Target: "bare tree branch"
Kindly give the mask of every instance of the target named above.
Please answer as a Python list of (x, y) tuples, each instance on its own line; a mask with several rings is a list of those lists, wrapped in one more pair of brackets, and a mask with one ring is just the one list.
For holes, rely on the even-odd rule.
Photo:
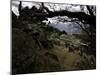
[(46, 8), (42, 2), (43, 9), (44, 9), (49, 13), (47, 14), (38, 14), (38, 13), (34, 16), (41, 17), (39, 16), (47, 17), (52, 18), (50, 17), (61, 16), (67, 16), (71, 18), (78, 18), (81, 22), (83, 20), (89, 24), (94, 26), (95, 28), (96, 26), (95, 27), (96, 22), (96, 16), (94, 15), (91, 14), (93, 14), (91, 10), (90, 9), (89, 7), (88, 10), (90, 11), (91, 15), (85, 14), (87, 13), (81, 12), (71, 12), (67, 10), (54, 11), (54, 12), (49, 10), (47, 7)]
[(78, 22), (76, 22), (85, 33), (86, 31), (86, 35), (87, 34), (90, 39), (91, 37), (91, 36), (89, 32)]
[(89, 6), (87, 6), (88, 12), (89, 10), (90, 15), (94, 15), (92, 9), (91, 10)]

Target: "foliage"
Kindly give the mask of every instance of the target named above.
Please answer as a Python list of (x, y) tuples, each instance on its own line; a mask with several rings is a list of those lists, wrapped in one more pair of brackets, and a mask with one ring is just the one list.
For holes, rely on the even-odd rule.
[[(92, 55), (95, 54), (95, 47), (96, 33), (95, 29), (96, 25), (95, 24), (95, 20), (96, 16), (94, 15), (92, 10), (87, 6), (88, 11), (89, 9), (90, 15), (83, 12), (72, 12), (65, 10), (55, 11), (51, 11), (46, 7), (45, 7), (44, 3), (40, 3), (41, 7), (38, 9), (34, 6), (31, 8), (26, 7), (22, 9), (22, 4), (20, 1), (19, 8), (19, 16), (16, 16), (12, 11), (12, 73), (15, 74), (24, 73), (41, 72), (59, 71), (63, 70), (59, 59), (56, 53), (54, 54), (53, 52), (57, 50), (54, 50), (56, 46), (60, 46), (56, 48), (62, 47), (67, 48), (71, 45), (73, 45), (73, 48), (75, 44), (76, 45), (81, 39), (81, 42), (88, 43), (90, 43), (91, 48), (92, 46), (93, 51), (91, 50), (92, 54), (91, 52)], [(81, 34), (73, 34), (71, 35), (67, 33), (64, 31), (60, 31), (57, 29), (45, 24), (45, 23), (41, 22), (48, 19), (46, 18), (50, 18), (55, 16), (66, 16), (72, 19), (71, 22), (75, 21), (80, 27), (83, 31)], [(89, 64), (86, 63), (87, 59), (87, 58), (81, 61), (80, 62), (78, 66), (81, 69), (87, 69), (87, 65), (88, 65), (88, 69), (95, 68), (95, 64), (91, 65), (89, 65), (91, 60), (87, 60), (90, 61), (88, 62)], [(89, 24), (89, 27), (84, 28), (86, 24)], [(74, 21), (73, 18), (78, 18), (78, 22), (76, 19)], [(83, 23), (87, 23), (85, 24), (80, 24), (80, 22)], [(78, 54), (76, 55), (81, 58)], [(93, 55), (93, 60), (95, 59)], [(67, 47), (64, 46), (68, 44), (68, 46), (65, 46)], [(63, 22), (67, 22), (67, 19), (66, 21)], [(46, 12), (43, 11), (45, 10)], [(86, 66), (82, 66), (85, 65), (86, 65)]]

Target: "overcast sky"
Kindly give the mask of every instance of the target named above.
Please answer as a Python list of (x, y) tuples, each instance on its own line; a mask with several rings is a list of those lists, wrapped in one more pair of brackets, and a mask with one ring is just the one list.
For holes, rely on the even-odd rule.
[[(63, 4), (49, 3), (44, 3), (45, 6), (48, 7), (49, 10), (53, 11), (66, 10), (73, 12), (80, 12), (81, 10), (80, 5), (75, 5), (67, 4)], [(52, 18), (48, 18), (48, 22), (49, 21), (52, 23), (50, 25), (62, 31), (65, 30), (63, 31), (70, 32), (79, 32), (77, 31), (81, 32), (80, 31), (79, 29), (74, 27), (73, 24), (74, 23), (69, 22), (65, 23), (59, 22), (57, 24), (58, 19), (55, 19), (58, 17), (54, 17)], [(22, 4), (22, 6), (23, 8), (27, 6), (30, 8), (33, 6), (36, 6), (38, 9), (40, 7), (40, 3), (38, 2), (27, 2), (23, 1)], [(12, 0), (12, 10), (18, 17), (19, 13), (18, 9), (19, 3), (19, 1)], [(85, 14), (86, 13), (88, 13), (87, 8), (86, 10), (86, 6), (83, 6)]]
[[(48, 9), (52, 11), (56, 10), (57, 11), (62, 10), (66, 10), (74, 12), (80, 12), (81, 10), (80, 5), (76, 5), (66, 4), (59, 3), (61, 4), (53, 3), (44, 3), (45, 6), (49, 8)], [(35, 7), (39, 8), (39, 4), (41, 3), (37, 2), (33, 2), (35, 1), (31, 2), (30, 1), (28, 2), (22, 1), (22, 6), (23, 8), (27, 6), (30, 8), (33, 6), (37, 6)], [(19, 2), (20, 1), (12, 0), (12, 11), (17, 15), (19, 15), (18, 8)], [(88, 13), (87, 8), (86, 10), (86, 6), (82, 6), (84, 7), (84, 12)]]

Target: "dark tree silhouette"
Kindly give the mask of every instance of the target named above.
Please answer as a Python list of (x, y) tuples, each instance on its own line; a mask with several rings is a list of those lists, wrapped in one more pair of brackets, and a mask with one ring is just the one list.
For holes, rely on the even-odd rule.
[[(35, 6), (31, 7), (33, 8), (27, 8), (29, 7), (22, 8), (22, 3), (20, 0), (19, 9), (18, 7), (19, 12), (19, 16), (16, 16), (12, 11), (12, 39), (13, 41), (12, 46), (13, 44), (12, 53), (12, 62), (13, 72), (14, 74), (21, 73), (39, 72), (44, 71), (58, 71), (61, 69), (60, 64), (58, 58), (53, 52), (49, 53), (50, 52), (55, 45), (53, 44), (57, 42), (54, 42), (56, 38), (55, 38), (52, 41), (51, 35), (54, 33), (56, 33), (53, 35), (58, 38), (62, 34), (67, 34), (65, 35), (69, 34), (64, 31), (62, 31), (62, 32), (57, 29), (43, 23), (44, 20), (48, 20), (48, 18), (51, 18), (57, 16), (66, 16), (71, 20), (65, 20), (62, 22), (73, 22), (77, 24), (86, 34), (88, 36), (89, 42), (91, 46), (91, 52), (94, 52), (95, 54), (96, 34), (96, 16), (94, 13), (95, 10), (94, 10), (92, 6), (86, 6), (87, 10), (88, 10), (89, 14), (86, 14), (86, 13), (82, 11), (78, 12), (73, 12), (66, 10), (60, 10), (56, 11), (54, 7), (54, 11), (52, 11), (47, 7), (46, 7), (44, 3), (40, 3), (40, 7), (39, 9)], [(65, 44), (67, 48), (69, 45), (70, 44), (66, 42)], [(74, 51), (74, 49), (71, 49), (71, 46), (70, 49), (70, 50)], [(44, 53), (45, 51), (48, 52), (48, 53)], [(88, 24), (89, 26), (87, 27), (86, 25)], [(57, 43), (58, 45), (59, 41), (59, 39)], [(55, 34), (57, 33), (57, 35), (56, 36)], [(31, 29), (30, 27), (31, 25)], [(73, 19), (74, 18), (76, 19)], [(50, 22), (49, 23), (50, 25)], [(95, 51), (92, 51), (93, 50)], [(54, 61), (51, 61), (52, 60)]]

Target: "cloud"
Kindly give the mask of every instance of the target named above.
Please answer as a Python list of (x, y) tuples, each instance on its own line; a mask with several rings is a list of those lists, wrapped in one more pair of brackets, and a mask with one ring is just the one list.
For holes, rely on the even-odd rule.
[[(26, 6), (30, 8), (33, 6), (36, 6), (38, 9), (40, 7), (40, 3), (38, 2), (30, 2), (22, 1), (22, 8), (26, 7)], [(18, 1), (20, 0), (16, 1), (17, 0), (12, 0), (12, 10), (18, 17), (19, 13), (18, 8), (20, 2)]]
[(19, 1), (15, 1), (13, 0), (12, 3), (12, 10), (18, 17), (19, 13), (18, 9)]
[[(69, 4), (55, 3), (44, 3), (45, 6), (48, 7), (49, 10), (53, 11), (66, 10), (73, 12), (80, 12), (81, 10), (80, 5), (73, 5)], [(40, 6), (40, 2), (28, 1), (30, 2), (26, 1), (22, 1), (22, 6), (23, 8), (27, 6), (30, 8), (33, 6), (36, 6), (38, 9)], [(17, 15), (19, 14), (18, 11), (19, 0), (15, 1), (17, 0), (12, 0), (12, 8), (13, 12)], [(83, 11), (86, 11), (86, 9), (84, 5), (85, 10)]]

